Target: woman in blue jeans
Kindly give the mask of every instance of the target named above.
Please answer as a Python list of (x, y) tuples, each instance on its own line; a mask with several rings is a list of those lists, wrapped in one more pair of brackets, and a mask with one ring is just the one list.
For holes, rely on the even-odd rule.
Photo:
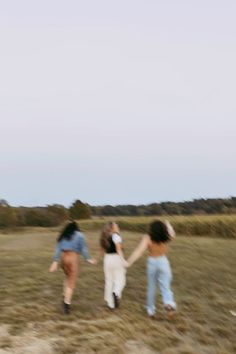
[(149, 254), (147, 261), (147, 280), (148, 284), (146, 309), (149, 316), (154, 316), (156, 308), (155, 305), (155, 301), (157, 284), (159, 285), (165, 309), (169, 317), (173, 315), (176, 309), (176, 302), (175, 304), (173, 293), (171, 289), (172, 274), (170, 265), (166, 255), (168, 248), (168, 243), (175, 235), (174, 229), (172, 227), (168, 222), (154, 221), (150, 226), (148, 234), (144, 236), (140, 243), (128, 259), (128, 266), (131, 266), (137, 259), (141, 257), (146, 250), (148, 250)]

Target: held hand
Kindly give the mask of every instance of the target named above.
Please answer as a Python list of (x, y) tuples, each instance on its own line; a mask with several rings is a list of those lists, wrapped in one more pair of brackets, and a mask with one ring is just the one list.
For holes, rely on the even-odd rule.
[(129, 266), (129, 264), (124, 258), (123, 262), (123, 266), (126, 268), (130, 267)]
[(53, 273), (51, 272), (56, 272), (58, 269), (58, 262), (56, 261), (54, 261), (51, 265), (49, 269), (49, 272)]
[(98, 263), (96, 259), (91, 259), (87, 260), (90, 264), (94, 265), (98, 265), (96, 264)]
[(129, 258), (126, 262), (126, 266), (125, 264), (126, 269), (131, 267), (133, 263), (130, 263)]

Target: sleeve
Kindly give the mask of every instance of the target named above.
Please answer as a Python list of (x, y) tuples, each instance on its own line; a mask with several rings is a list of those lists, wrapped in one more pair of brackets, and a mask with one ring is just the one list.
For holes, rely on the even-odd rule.
[(53, 259), (55, 261), (59, 261), (61, 254), (61, 247), (60, 242), (58, 242), (57, 247), (56, 247)]
[(84, 235), (81, 235), (80, 238), (80, 250), (82, 251), (80, 251), (82, 255), (85, 260), (88, 260), (92, 257), (90, 257), (88, 249)]
[(120, 243), (122, 243), (122, 239), (120, 235), (118, 234), (113, 234), (112, 236), (112, 240), (115, 244)]

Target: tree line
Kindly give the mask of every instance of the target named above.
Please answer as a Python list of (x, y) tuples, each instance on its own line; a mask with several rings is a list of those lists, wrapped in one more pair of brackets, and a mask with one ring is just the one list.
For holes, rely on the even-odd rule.
[(0, 202), (0, 228), (12, 227), (29, 226), (51, 227), (60, 225), (65, 221), (71, 219), (89, 219), (91, 216), (91, 210), (88, 204), (84, 203), (79, 200), (77, 200), (68, 208), (58, 204), (49, 205), (45, 207), (13, 207), (8, 204), (8, 202), (2, 199)]
[(78, 220), (91, 218), (93, 216), (101, 217), (108, 216), (151, 216), (176, 215), (229, 214), (236, 213), (236, 197), (233, 197), (225, 199), (195, 199), (191, 201), (181, 202), (167, 202), (136, 205), (118, 205), (114, 206), (110, 205), (96, 206), (91, 206), (78, 199), (74, 201), (72, 205), (68, 208), (58, 204), (49, 205), (44, 207), (26, 207), (22, 206), (16, 207), (11, 206), (8, 202), (3, 199), (0, 199), (0, 228), (24, 226), (33, 226), (50, 227), (57, 226), (69, 219), (74, 219)]
[(229, 214), (236, 213), (236, 197), (232, 197), (225, 199), (195, 199), (191, 201), (179, 202), (171, 202), (153, 203), (146, 205), (120, 205), (114, 206), (110, 205), (100, 206), (90, 206), (93, 215), (100, 216), (149, 216), (176, 215), (180, 215), (223, 214)]

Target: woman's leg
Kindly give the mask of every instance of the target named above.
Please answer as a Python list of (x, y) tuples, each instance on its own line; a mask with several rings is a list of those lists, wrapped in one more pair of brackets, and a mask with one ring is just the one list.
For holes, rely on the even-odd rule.
[(114, 308), (114, 303), (112, 294), (113, 292), (113, 277), (112, 260), (112, 256), (110, 255), (105, 255), (104, 260), (104, 271), (105, 281), (104, 298), (110, 308)]
[(71, 303), (72, 298), (74, 290), (74, 289), (69, 287), (68, 285), (65, 289), (64, 302), (66, 304), (70, 305)]
[(63, 298), (64, 298), (66, 290), (67, 285), (67, 281), (66, 278), (63, 282)]
[(116, 257), (114, 260), (114, 287), (113, 291), (118, 298), (121, 299), (122, 295), (122, 292), (126, 284), (126, 269), (125, 269), (119, 256), (114, 256)]
[(157, 284), (156, 276), (157, 272), (156, 267), (155, 260), (148, 258), (147, 263), (147, 305), (146, 303), (147, 312), (149, 316), (153, 316), (155, 313), (155, 306), (156, 288), (156, 282)]
[(63, 263), (62, 264), (64, 272), (65, 272), (66, 278), (64, 282), (64, 303), (70, 305), (71, 303), (72, 298), (73, 294), (75, 288), (78, 275), (78, 257), (75, 253), (64, 252), (63, 255), (62, 259)]
[(170, 308), (174, 309), (175, 311), (176, 307), (176, 302), (175, 304), (173, 293), (171, 289), (172, 274), (170, 265), (168, 260), (165, 256), (161, 261), (159, 270), (158, 275), (158, 281), (159, 283), (162, 296), (163, 303), (165, 307), (170, 306)]

